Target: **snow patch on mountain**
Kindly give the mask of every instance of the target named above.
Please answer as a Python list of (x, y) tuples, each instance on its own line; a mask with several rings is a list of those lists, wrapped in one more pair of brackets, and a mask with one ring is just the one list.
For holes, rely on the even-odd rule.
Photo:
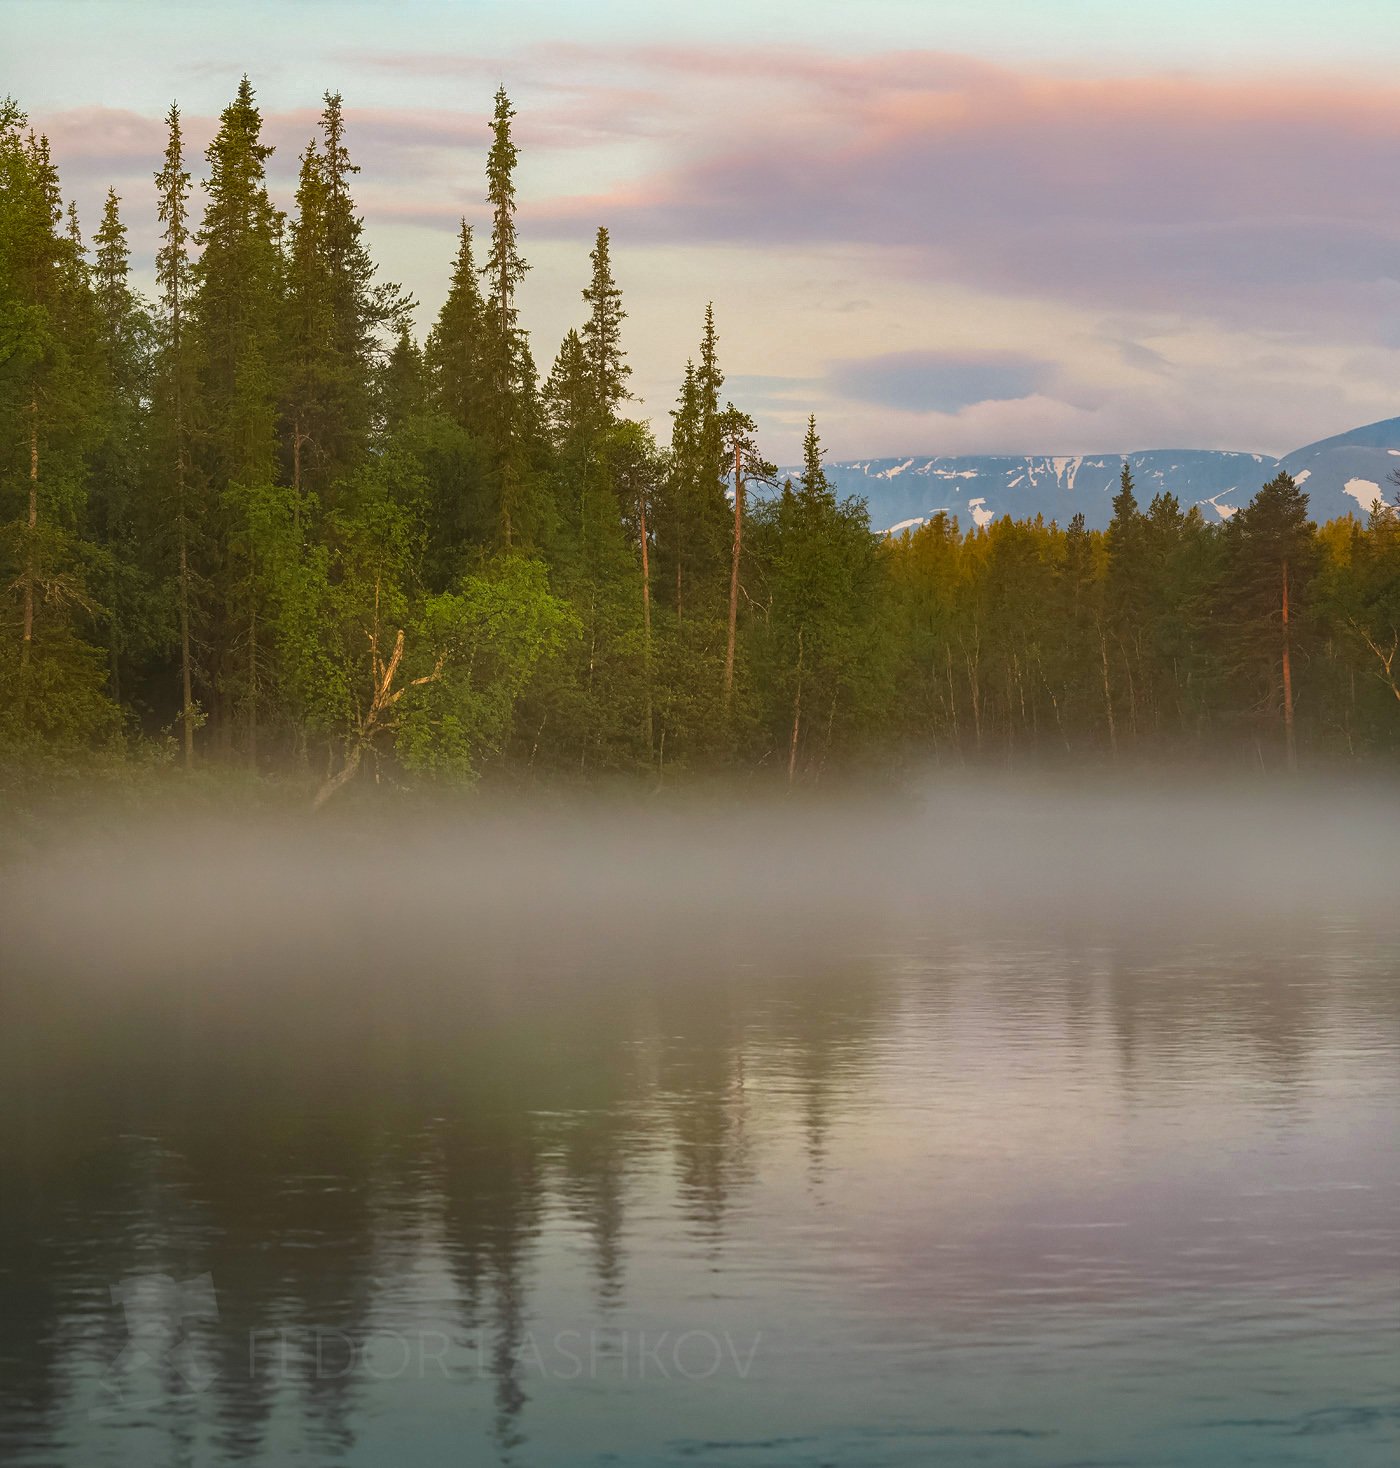
[(1313, 518), (1320, 521), (1366, 511), (1381, 497), (1400, 456), (1400, 417), (1364, 426), (1297, 449), (1280, 460), (1259, 453), (1212, 450), (1169, 449), (1093, 455), (917, 456), (826, 463), (827, 474), (839, 496), (855, 495), (867, 499), (873, 528), (899, 534), (943, 511), (970, 525), (984, 526), (1001, 517), (1033, 518), (1038, 514), (1063, 526), (1078, 512), (1090, 529), (1108, 525), (1123, 463), (1132, 469), (1140, 502), (1145, 508), (1158, 493), (1172, 493), (1185, 508), (1196, 506), (1210, 523), (1220, 523), (1238, 511), (1281, 469), (1306, 488)]
[(1227, 520), (1237, 512), (1239, 506), (1219, 503), (1220, 495), (1198, 502), (1202, 505), (1208, 505), (1215, 511), (1222, 522)]
[(1373, 481), (1359, 478), (1354, 478), (1347, 481), (1344, 487), (1345, 493), (1352, 496), (1368, 514), (1383, 497), (1379, 484)]

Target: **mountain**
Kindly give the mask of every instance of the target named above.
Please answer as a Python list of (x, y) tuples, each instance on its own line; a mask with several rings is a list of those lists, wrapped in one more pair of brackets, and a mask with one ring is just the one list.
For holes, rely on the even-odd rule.
[(985, 524), (1004, 515), (1027, 519), (1039, 514), (1064, 526), (1076, 512), (1082, 512), (1090, 529), (1107, 527), (1123, 461), (1131, 466), (1140, 503), (1145, 507), (1157, 492), (1172, 491), (1185, 506), (1198, 504), (1208, 520), (1221, 521), (1248, 502), (1263, 484), (1284, 468), (1309, 495), (1313, 517), (1319, 522), (1349, 514), (1365, 517), (1376, 499), (1393, 497), (1390, 471), (1400, 468), (1400, 418), (1392, 418), (1299, 448), (1281, 459), (1259, 454), (1210, 450), (1155, 450), (1091, 456), (990, 456), (924, 457), (828, 462), (826, 470), (839, 496), (857, 495), (867, 499), (874, 528), (895, 532), (918, 525), (942, 509), (964, 524)]

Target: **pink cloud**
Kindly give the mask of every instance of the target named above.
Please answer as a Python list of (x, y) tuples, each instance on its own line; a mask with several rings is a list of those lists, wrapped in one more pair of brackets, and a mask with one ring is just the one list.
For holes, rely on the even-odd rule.
[[(1008, 70), (935, 54), (852, 59), (748, 57), (739, 70), (773, 77), (771, 92), (745, 92), (742, 109), (712, 112), (709, 126), (646, 178), (622, 180), (603, 196), (549, 200), (532, 210), (535, 227), (572, 233), (583, 219), (606, 218), (619, 229), (653, 241), (711, 241), (775, 248), (794, 242), (897, 247), (919, 272), (997, 289), (1151, 308), (1249, 310), (1251, 300), (1325, 284), (1338, 307), (1394, 277), (1400, 234), (1385, 181), (1400, 172), (1400, 92), (1323, 78), (1277, 81), (1068, 77)], [(722, 57), (652, 52), (633, 57), (682, 78), (722, 77)]]
[[(347, 97), (351, 151), (364, 170), (358, 193), (372, 230), (376, 218), (417, 221), (447, 230), (479, 207), (490, 83), (504, 74), (520, 109), (516, 130), (529, 163), (543, 160), (553, 194), (521, 198), (526, 234), (582, 237), (603, 221), (629, 242), (692, 244), (709, 241), (773, 252), (807, 244), (869, 251), (870, 269), (957, 282), (1003, 294), (1066, 300), (1104, 312), (1128, 310), (1266, 324), (1282, 332), (1341, 326), (1373, 340), (1400, 305), (1400, 230), (1387, 181), (1400, 173), (1400, 87), (1322, 75), (1276, 78), (1104, 77), (1000, 66), (937, 51), (849, 57), (808, 50), (572, 46), (549, 43), (508, 58), (400, 55), (355, 58), (393, 76), (480, 79), (481, 107), (423, 105), (359, 107)], [(51, 134), (65, 183), (91, 193), (113, 180), (143, 209), (165, 137), (159, 118), (85, 107), (39, 119)], [(313, 105), (267, 114), (276, 183), (283, 201), (319, 109)], [(195, 176), (214, 118), (186, 118)], [(560, 193), (558, 181), (585, 155), (578, 193)]]

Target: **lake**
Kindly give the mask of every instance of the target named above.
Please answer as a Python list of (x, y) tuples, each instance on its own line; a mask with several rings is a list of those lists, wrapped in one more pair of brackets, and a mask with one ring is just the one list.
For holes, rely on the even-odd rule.
[(150, 826), (49, 847), (7, 875), (0, 1090), (0, 1458), (7, 1464), (748, 1465), (1392, 1465), (1400, 1454), (1400, 931), (1392, 811), (1372, 796), (1075, 798), (968, 790), (892, 808), (587, 811), (419, 824)]

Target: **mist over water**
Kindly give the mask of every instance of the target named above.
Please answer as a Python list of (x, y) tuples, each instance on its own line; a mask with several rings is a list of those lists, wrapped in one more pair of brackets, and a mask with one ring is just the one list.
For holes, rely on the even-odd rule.
[(0, 1005), (0, 1458), (38, 1463), (997, 1464), (1390, 1464), (1400, 1443), (1400, 1063), (1399, 845), (1393, 791), (1284, 786), (1099, 787), (935, 782), (908, 798), (585, 804), (507, 812), (482, 803), (426, 813), (134, 820), (46, 844), (0, 883), (5, 978)]

